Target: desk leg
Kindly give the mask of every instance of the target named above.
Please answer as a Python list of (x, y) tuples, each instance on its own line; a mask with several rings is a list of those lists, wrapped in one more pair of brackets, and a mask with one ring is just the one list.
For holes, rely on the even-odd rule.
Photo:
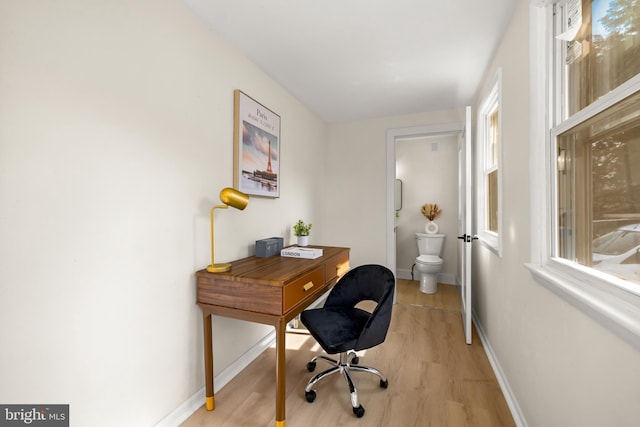
[(206, 409), (210, 411), (215, 408), (213, 377), (213, 361), (212, 338), (212, 318), (211, 314), (203, 312), (204, 349), (205, 375), (205, 381), (206, 397), (205, 399)]
[(276, 423), (276, 427), (285, 427), (285, 421), (286, 417), (285, 412), (286, 384), (286, 322), (281, 318), (276, 327)]

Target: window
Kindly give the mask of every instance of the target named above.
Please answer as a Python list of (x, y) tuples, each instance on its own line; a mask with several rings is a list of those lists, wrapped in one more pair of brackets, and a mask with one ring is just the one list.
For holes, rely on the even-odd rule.
[(637, 0), (571, 0), (564, 9), (571, 8), (573, 3), (582, 10), (582, 23), (574, 39), (566, 43), (565, 57), (567, 88), (564, 95), (567, 101), (565, 115), (570, 116), (583, 109), (604, 95), (614, 90), (639, 73), (640, 69), (640, 5)]
[(484, 173), (486, 178), (486, 205), (485, 209), (486, 215), (485, 227), (488, 232), (498, 233), (498, 145), (499, 137), (498, 124), (498, 106), (497, 102), (488, 115), (486, 124), (487, 128), (487, 148), (485, 169)]
[[(532, 126), (543, 131), (533, 130), (531, 150), (534, 167), (532, 185), (532, 263), (527, 266), (539, 281), (636, 345), (640, 345), (640, 170), (637, 166), (640, 161), (640, 8), (637, 0), (567, 0), (555, 4), (532, 12), (537, 25), (532, 26), (532, 36), (540, 42), (532, 47), (532, 73), (537, 76), (532, 83), (532, 99), (535, 104), (532, 115)], [(539, 216), (540, 206), (549, 214)], [(545, 32), (551, 42), (545, 43)], [(545, 98), (545, 93), (551, 94), (551, 100)], [(541, 140), (547, 141), (541, 150)]]
[(500, 188), (501, 174), (500, 169), (501, 147), (501, 115), (500, 108), (501, 70), (499, 69), (490, 90), (479, 111), (478, 124), (478, 132), (481, 152), (478, 158), (480, 163), (478, 169), (480, 175), (478, 178), (480, 199), (478, 217), (478, 235), (482, 242), (493, 251), (499, 255), (501, 254), (500, 226), (501, 212), (501, 197)]
[[(640, 295), (640, 264), (623, 263), (636, 257), (635, 252), (640, 251), (640, 244), (627, 247), (625, 253), (614, 256), (602, 252), (602, 241), (640, 234), (640, 146), (640, 93), (616, 95), (621, 85), (640, 73), (640, 10), (636, 0), (573, 0), (574, 7), (582, 7), (582, 24), (573, 40), (559, 44), (564, 61), (559, 64), (560, 75), (564, 74), (565, 90), (560, 85), (556, 94), (557, 104), (565, 106), (558, 118), (558, 130), (554, 131), (557, 156), (557, 221), (555, 233), (557, 237), (557, 257), (600, 270), (618, 278), (636, 283)], [(610, 105), (596, 102), (608, 94), (620, 99)], [(565, 131), (565, 123), (571, 124)]]
[(629, 260), (636, 259), (640, 248), (640, 166), (640, 91), (584, 121), (557, 136), (558, 159), (558, 256), (602, 271), (624, 280), (636, 283), (640, 294), (640, 264), (633, 264)]

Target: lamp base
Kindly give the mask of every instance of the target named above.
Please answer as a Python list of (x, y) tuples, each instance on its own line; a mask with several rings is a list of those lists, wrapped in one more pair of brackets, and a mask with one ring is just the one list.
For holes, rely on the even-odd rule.
[(216, 273), (227, 272), (231, 270), (231, 263), (218, 263), (211, 265), (207, 266), (206, 270), (212, 273)]

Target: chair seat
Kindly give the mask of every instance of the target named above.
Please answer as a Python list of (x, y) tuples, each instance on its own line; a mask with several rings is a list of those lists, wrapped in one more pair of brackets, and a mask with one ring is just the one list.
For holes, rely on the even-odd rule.
[(323, 308), (307, 310), (301, 313), (301, 322), (306, 325), (312, 335), (325, 351), (330, 354), (335, 354), (355, 349), (355, 346), (371, 314), (368, 312), (358, 308), (346, 307), (328, 307)]

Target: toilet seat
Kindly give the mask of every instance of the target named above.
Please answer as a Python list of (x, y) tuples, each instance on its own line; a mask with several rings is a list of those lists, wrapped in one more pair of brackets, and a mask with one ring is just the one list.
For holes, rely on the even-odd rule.
[(442, 264), (443, 260), (439, 257), (435, 255), (420, 255), (420, 256), (416, 258), (416, 263), (423, 264), (428, 264), (433, 265)]

